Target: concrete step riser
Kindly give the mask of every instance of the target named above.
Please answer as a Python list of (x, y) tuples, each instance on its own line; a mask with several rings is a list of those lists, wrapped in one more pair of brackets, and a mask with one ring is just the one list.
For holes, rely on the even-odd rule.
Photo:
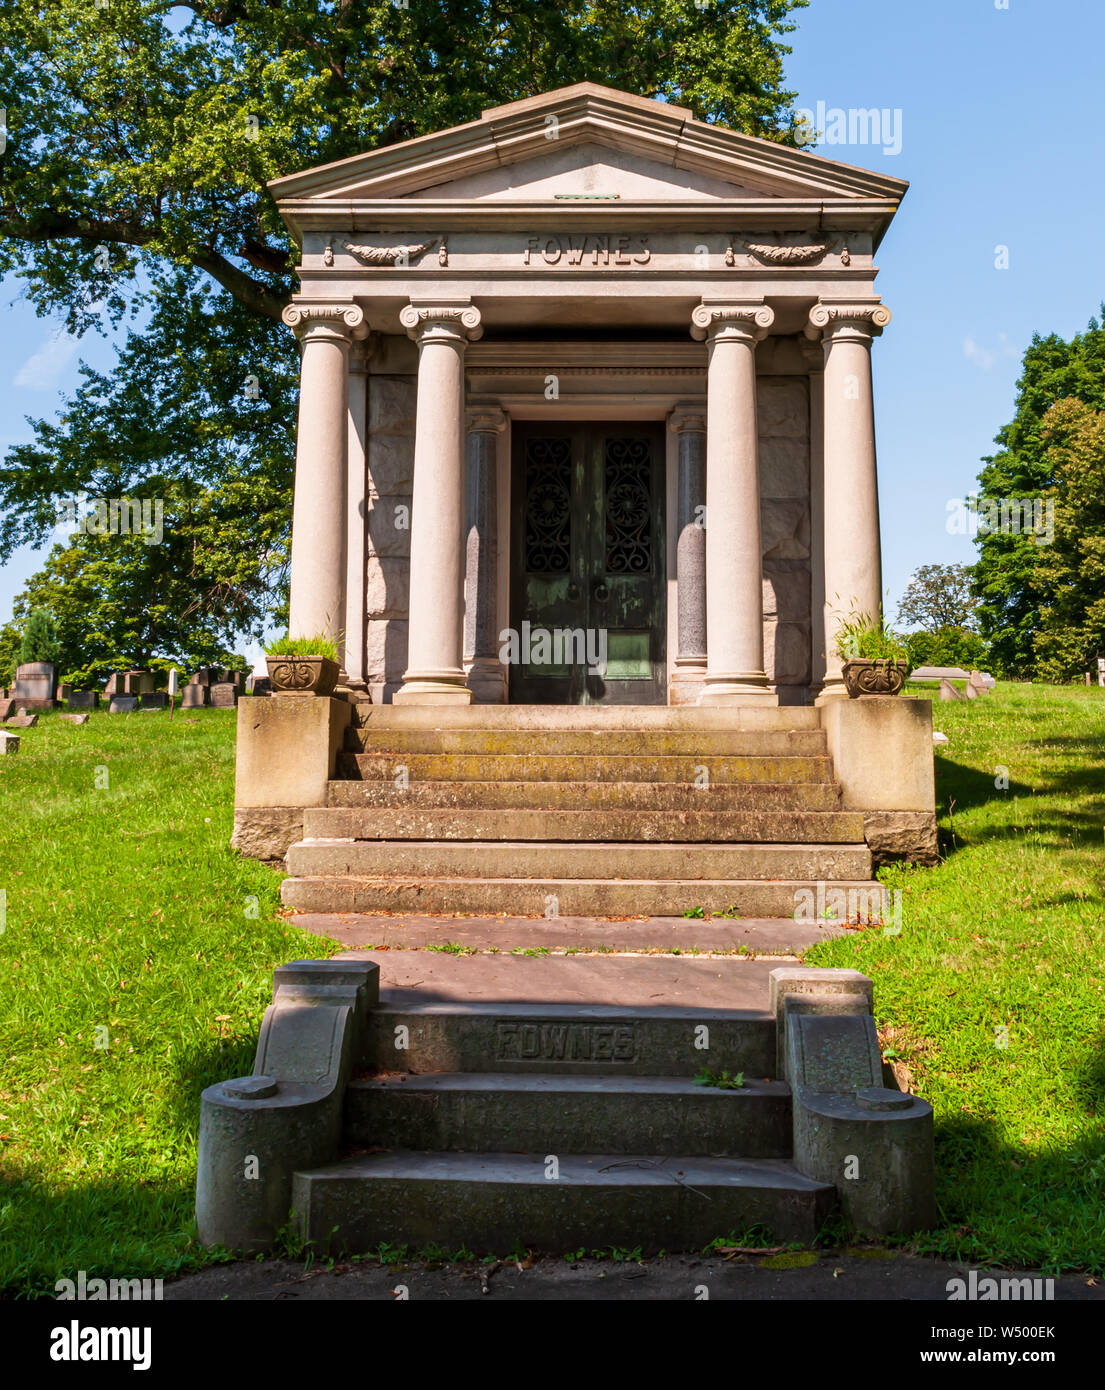
[(432, 1242), (453, 1250), (465, 1246), (477, 1254), (506, 1254), (529, 1247), (560, 1253), (605, 1247), (642, 1248), (643, 1252), (699, 1250), (711, 1241), (756, 1225), (765, 1227), (778, 1241), (812, 1242), (834, 1205), (833, 1188), (801, 1179), (785, 1164), (767, 1162), (761, 1170), (729, 1160), (559, 1156), (555, 1177), (544, 1154), (531, 1156), (453, 1155), (451, 1164), (434, 1155), (412, 1164), (412, 1156), (397, 1152), (383, 1161), (370, 1159), (295, 1176), (292, 1204), (305, 1237), (331, 1253), (372, 1251), (385, 1241), (419, 1247)]
[(335, 808), (450, 809), (537, 809), (593, 811), (756, 811), (831, 812), (840, 810), (841, 796), (836, 786), (829, 783), (768, 784), (717, 784), (704, 788), (678, 783), (526, 782), (503, 783), (486, 781), (414, 782), (399, 788), (391, 779), (375, 781), (334, 780), (328, 786), (328, 805)]
[(547, 757), (536, 755), (396, 754), (385, 755), (344, 753), (339, 760), (340, 776), (367, 779), (425, 781), (573, 782), (596, 781), (620, 783), (657, 782), (726, 784), (745, 783), (832, 782), (832, 765), (830, 757), (728, 757), (716, 755), (694, 757), (590, 756)]
[(375, 753), (382, 756), (401, 757), (406, 754), (533, 755), (551, 757), (604, 755), (642, 757), (683, 756), (701, 761), (714, 756), (759, 756), (768, 757), (825, 756), (827, 749), (825, 734), (819, 730), (795, 731), (733, 731), (519, 730), (381, 729), (372, 726), (346, 730), (346, 751)]
[(561, 1088), (496, 1090), (487, 1088), (447, 1089), (420, 1086), (415, 1076), (402, 1081), (352, 1084), (346, 1095), (344, 1141), (351, 1146), (476, 1152), (517, 1151), (549, 1153), (654, 1153), (755, 1158), (787, 1158), (792, 1150), (790, 1098), (784, 1085), (755, 1083), (742, 1092), (691, 1086), (670, 1087), (667, 1093), (618, 1089), (572, 1092)]
[[(678, 917), (696, 906), (715, 914), (732, 908), (736, 916), (792, 919), (797, 908), (816, 890), (814, 882), (712, 881), (623, 881), (543, 879), (522, 882), (511, 879), (343, 877), (299, 877), (285, 879), (280, 888), (283, 905), (304, 912), (472, 913), (489, 914), (619, 917), (630, 916)], [(833, 884), (875, 898), (879, 886), (865, 879)]]
[(704, 1065), (712, 1071), (744, 1072), (752, 1080), (776, 1077), (776, 1026), (772, 1016), (745, 1011), (679, 1010), (658, 1005), (647, 1013), (613, 1007), (531, 1006), (439, 1006), (377, 1008), (370, 1017), (362, 1062), (367, 1068), (384, 1073), (398, 1071), (426, 1074), (487, 1072), (554, 1076), (693, 1077)]
[(304, 819), (304, 839), (488, 841), (609, 841), (713, 843), (738, 842), (789, 844), (805, 842), (863, 845), (864, 823), (862, 812), (825, 813), (672, 811), (659, 813), (603, 811), (482, 810), (453, 811), (415, 810), (357, 810), (334, 808), (307, 808)]
[(533, 705), (492, 706), (486, 705), (452, 706), (376, 705), (361, 701), (354, 706), (353, 719), (355, 726), (392, 729), (478, 729), (585, 730), (599, 728), (634, 731), (673, 730), (819, 730), (821, 713), (816, 708), (756, 706), (736, 707), (594, 706)]
[(866, 846), (813, 844), (678, 844), (495, 842), (475, 843), (428, 841), (350, 842), (321, 840), (292, 844), (286, 860), (292, 876), (364, 876), (546, 879), (769, 880), (852, 880), (870, 877), (871, 858)]

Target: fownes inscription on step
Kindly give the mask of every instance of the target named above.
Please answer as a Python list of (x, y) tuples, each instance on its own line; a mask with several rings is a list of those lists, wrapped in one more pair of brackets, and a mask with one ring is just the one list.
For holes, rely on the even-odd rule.
[(638, 1058), (637, 1024), (633, 1023), (608, 1023), (544, 1021), (509, 1022), (500, 1020), (496, 1027), (496, 1059), (500, 1061), (538, 1061), (543, 1062), (570, 1061), (633, 1062)]

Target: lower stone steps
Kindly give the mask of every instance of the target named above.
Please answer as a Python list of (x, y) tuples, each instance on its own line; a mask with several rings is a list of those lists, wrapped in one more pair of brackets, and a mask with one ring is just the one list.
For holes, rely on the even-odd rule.
[(841, 794), (838, 785), (828, 782), (770, 783), (714, 783), (707, 787), (677, 782), (618, 782), (577, 781), (504, 782), (480, 780), (410, 781), (391, 777), (372, 780), (350, 779), (329, 781), (327, 792), (328, 808), (457, 809), (520, 809), (613, 811), (761, 811), (829, 812), (840, 810)]
[[(424, 840), (377, 841), (318, 839), (293, 843), (286, 856), (289, 873), (294, 876), (455, 878), (536, 880), (555, 879), (654, 880), (794, 880), (807, 882), (867, 879), (871, 873), (871, 854), (864, 843), (658, 843), (502, 840), (493, 842)], [(636, 911), (650, 913), (656, 910), (641, 905)], [(455, 910), (474, 910), (464, 904)], [(745, 911), (744, 915), (770, 915)]]
[[(548, 878), (428, 876), (415, 871), (406, 876), (386, 875), (373, 876), (323, 871), (286, 878), (280, 887), (283, 906), (305, 912), (340, 913), (462, 913), (611, 917), (637, 916), (678, 917), (697, 906), (708, 912), (759, 918), (793, 918), (796, 908), (816, 901), (816, 881), (798, 880)], [(833, 890), (843, 890), (857, 907), (848, 920), (877, 921), (881, 900), (879, 884), (865, 878), (833, 881)]]
[[(351, 1082), (346, 1094), (344, 1128), (346, 1144), (410, 1150), (571, 1152), (576, 1149), (755, 1158), (788, 1158), (792, 1150), (790, 1090), (783, 1082), (746, 1077), (739, 1091), (702, 1085), (684, 1077), (485, 1072), (418, 1075), (400, 1072)], [(546, 1050), (570, 1055), (573, 1044), (571, 1024), (528, 1025)]]
[(862, 812), (747, 811), (683, 810), (674, 811), (501, 809), (337, 808), (305, 808), (303, 840), (355, 840), (609, 842), (671, 843), (676, 842), (787, 844), (802, 842), (863, 845), (864, 821)]
[(702, 783), (714, 784), (832, 782), (832, 761), (827, 755), (789, 756), (767, 756), (608, 754), (581, 755), (376, 752), (366, 753), (343, 752), (338, 759), (338, 771), (342, 778), (417, 781), (577, 782), (581, 781)]
[(432, 1242), (451, 1250), (464, 1246), (479, 1255), (532, 1247), (555, 1253), (613, 1247), (654, 1251), (700, 1249), (714, 1239), (763, 1225), (780, 1241), (812, 1242), (835, 1204), (834, 1187), (801, 1176), (791, 1163), (777, 1159), (742, 1159), (653, 1155), (553, 1153), (546, 1149), (535, 1153), (394, 1151), (362, 1154), (294, 1175), (292, 1203), (305, 1238), (316, 1242), (319, 1254), (369, 1252), (384, 1242), (419, 1247)]
[(714, 756), (741, 757), (749, 756), (782, 757), (826, 755), (826, 734), (820, 729), (751, 730), (586, 728), (537, 730), (511, 727), (468, 729), (383, 729), (371, 724), (347, 729), (345, 744), (347, 751), (376, 753), (398, 758), (408, 754), (537, 755), (548, 757), (585, 756), (663, 757), (668, 756), (694, 757), (701, 763)]

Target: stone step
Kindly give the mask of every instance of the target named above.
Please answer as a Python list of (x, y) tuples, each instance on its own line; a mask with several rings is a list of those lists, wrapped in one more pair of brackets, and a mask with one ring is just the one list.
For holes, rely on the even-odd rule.
[(304, 839), (462, 841), (581, 841), (686, 842), (744, 842), (790, 844), (806, 842), (864, 844), (864, 818), (862, 812), (667, 811), (663, 812), (575, 811), (515, 809), (483, 810), (356, 809), (324, 807), (304, 809)]
[(614, 1246), (654, 1251), (698, 1250), (716, 1238), (763, 1225), (777, 1241), (811, 1243), (835, 1205), (834, 1188), (803, 1177), (787, 1161), (615, 1154), (551, 1155), (546, 1150), (530, 1154), (397, 1151), (359, 1155), (294, 1176), (292, 1205), (304, 1237), (332, 1254), (369, 1252), (384, 1242), (420, 1247), (432, 1242), (451, 1250), (465, 1246), (476, 1254), (506, 1255), (529, 1246), (557, 1253)]
[(556, 756), (516, 754), (408, 753), (344, 753), (339, 756), (339, 776), (346, 778), (394, 780), (402, 768), (409, 781), (455, 781), (544, 782), (569, 781), (703, 783), (832, 783), (832, 760), (827, 756), (721, 756), (574, 755)]
[[(656, 958), (645, 958), (644, 969), (618, 970), (614, 980), (631, 1000), (649, 987), (659, 998), (625, 1005), (522, 1000), (424, 1001), (424, 989), (402, 991), (411, 998), (386, 1000), (371, 1015), (361, 1060), (368, 1072), (499, 1074), (578, 1076), (664, 1077), (688, 1081), (703, 1067), (760, 1080), (776, 1078), (776, 1018), (758, 1000), (760, 979), (750, 972), (758, 962), (682, 962), (680, 972)], [(540, 994), (552, 989), (527, 989), (521, 966), (536, 967), (540, 977), (571, 989), (590, 984), (595, 969), (566, 972), (564, 967), (584, 967), (578, 959), (466, 957), (458, 959), (460, 981), (488, 972), (490, 961), (517, 984), (518, 993)], [(740, 968), (728, 1005), (681, 1003), (679, 983), (705, 973), (716, 988), (717, 964)], [(602, 960), (609, 971), (627, 962)]]
[[(760, 918), (793, 918), (797, 906), (814, 902), (817, 883), (808, 878), (781, 881), (683, 878), (659, 879), (538, 878), (427, 876), (417, 872), (404, 876), (329, 875), (324, 871), (297, 873), (280, 884), (283, 906), (309, 913), (465, 913), (615, 917), (636, 916), (678, 917), (697, 906), (708, 912)], [(860, 902), (878, 902), (880, 886), (865, 875), (831, 884), (856, 896)]]
[(841, 810), (840, 788), (831, 782), (771, 783), (717, 783), (705, 788), (679, 782), (572, 782), (416, 781), (397, 787), (393, 778), (374, 780), (335, 780), (328, 783), (328, 806), (352, 808), (359, 807), (445, 809), (522, 809), (600, 811), (766, 811), (828, 812)]
[(600, 728), (638, 730), (815, 730), (821, 728), (820, 711), (814, 707), (730, 706), (708, 706), (504, 705), (435, 706), (423, 705), (377, 705), (360, 700), (354, 705), (353, 722), (359, 727), (398, 729), (589, 729)]
[(438, 729), (389, 728), (371, 725), (346, 729), (345, 750), (400, 758), (408, 754), (535, 755), (552, 758), (575, 756), (690, 757), (700, 762), (716, 756), (800, 757), (826, 755), (826, 734), (821, 730), (631, 730), (616, 728), (576, 729), (518, 729), (514, 728)]
[[(499, 842), (412, 840), (374, 841), (306, 839), (291, 845), (286, 860), (291, 876), (462, 878), (534, 880), (558, 879), (779, 880), (828, 881), (865, 879), (871, 875), (871, 855), (865, 844), (647, 843), (504, 841)], [(533, 883), (521, 883), (519, 891), (532, 891)]]
[[(790, 1091), (786, 1083), (748, 1078), (740, 1091), (696, 1084), (692, 1079), (664, 1076), (518, 1074), (510, 1072), (414, 1074), (400, 1073), (352, 1082), (347, 1091), (343, 1134), (347, 1145), (413, 1150), (522, 1151), (562, 1154), (577, 1150), (622, 1153), (664, 1153), (751, 1158), (788, 1158), (792, 1152)], [(572, 1025), (551, 1023), (540, 1028), (547, 1050), (568, 1055), (573, 1047)]]

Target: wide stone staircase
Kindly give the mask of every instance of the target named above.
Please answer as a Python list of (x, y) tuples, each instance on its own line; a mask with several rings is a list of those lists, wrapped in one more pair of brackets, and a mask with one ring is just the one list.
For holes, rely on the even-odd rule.
[(694, 908), (748, 917), (792, 917), (802, 890), (824, 884), (872, 892), (871, 861), (860, 812), (843, 811), (816, 708), (599, 707), (527, 706), (417, 707), (358, 703), (340, 757), (339, 778), (328, 784), (328, 805), (305, 810), (303, 839), (289, 848), (283, 904), (307, 912), (509, 913), (518, 916), (679, 916)]

